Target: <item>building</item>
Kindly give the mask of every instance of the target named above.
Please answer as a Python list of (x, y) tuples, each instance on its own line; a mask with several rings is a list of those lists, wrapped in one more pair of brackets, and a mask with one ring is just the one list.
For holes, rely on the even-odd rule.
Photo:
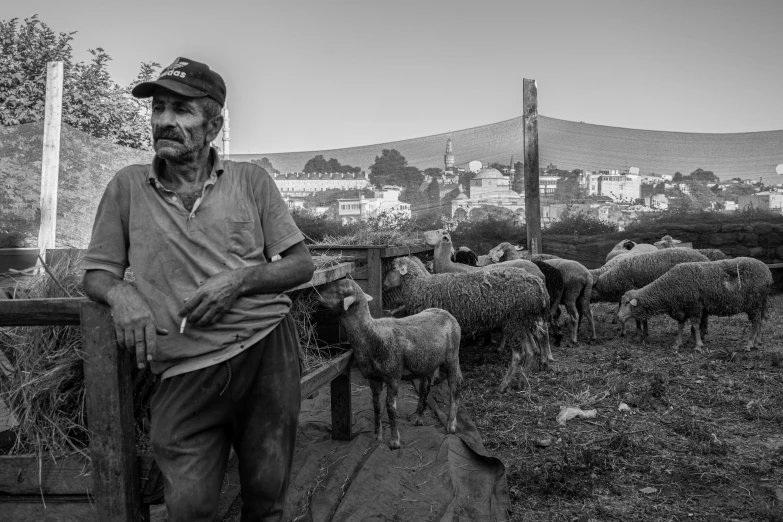
[(400, 202), (399, 199), (402, 189), (398, 187), (384, 186), (383, 189), (374, 193), (375, 198), (366, 198), (363, 196), (356, 198), (338, 199), (338, 215), (340, 220), (344, 224), (379, 216), (383, 212), (388, 212), (400, 215), (400, 217), (411, 217), (411, 206), (406, 203)]
[(370, 183), (365, 172), (360, 173), (275, 173), (271, 174), (276, 185), (283, 195), (291, 197), (305, 197), (320, 191), (334, 189), (345, 190), (370, 188)]
[(448, 138), (447, 142), (446, 151), (444, 157), (444, 173), (447, 175), (453, 175), (454, 171), (455, 157), (453, 153), (453, 148), (452, 139)]
[(656, 210), (667, 210), (669, 206), (669, 201), (668, 197), (663, 194), (655, 194), (650, 196), (644, 197), (646, 206)]
[(618, 202), (623, 201), (633, 201), (641, 197), (641, 187), (640, 176), (629, 172), (622, 174), (616, 170), (602, 171), (597, 180), (595, 186), (595, 193), (591, 192), (590, 195), (608, 196), (614, 201)]
[(472, 173), (476, 173), (483, 169), (483, 163), (477, 160), (473, 160), (468, 163), (468, 171)]
[(765, 191), (754, 194), (739, 196), (738, 201), (738, 205), (739, 209), (752, 208), (770, 210), (775, 210), (779, 212), (783, 212), (783, 193)]

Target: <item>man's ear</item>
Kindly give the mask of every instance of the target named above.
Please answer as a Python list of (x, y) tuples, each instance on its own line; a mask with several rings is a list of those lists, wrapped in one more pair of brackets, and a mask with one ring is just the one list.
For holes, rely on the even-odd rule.
[(224, 118), (222, 113), (209, 121), (207, 129), (207, 133), (205, 137), (208, 144), (215, 140), (223, 128), (224, 122)]

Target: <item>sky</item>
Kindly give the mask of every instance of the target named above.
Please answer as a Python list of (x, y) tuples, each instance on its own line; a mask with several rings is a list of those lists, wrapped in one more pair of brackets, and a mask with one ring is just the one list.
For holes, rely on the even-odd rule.
[(539, 113), (550, 117), (613, 126), (666, 131), (732, 133), (783, 129), (783, 0), (534, 1), (388, 1), (140, 0), (121, 3), (102, 0), (29, 0), (4, 5), (1, 19), (24, 18), (36, 14), (56, 32), (78, 31), (72, 43), (75, 59), (88, 61), (87, 49), (101, 47), (113, 58), (108, 68), (117, 84), (129, 84), (137, 74), (141, 62), (154, 61), (166, 66), (179, 56), (205, 62), (224, 77), (227, 84), (232, 154), (330, 149), (408, 139), (484, 125), (517, 117), (522, 113), (522, 79), (537, 80)]

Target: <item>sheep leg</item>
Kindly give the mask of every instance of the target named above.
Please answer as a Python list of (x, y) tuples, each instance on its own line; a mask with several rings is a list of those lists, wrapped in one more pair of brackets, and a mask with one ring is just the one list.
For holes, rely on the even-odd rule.
[(400, 435), (397, 426), (397, 413), (396, 400), (398, 392), (399, 380), (387, 382), (386, 403), (386, 407), (390, 425), (390, 437), (389, 446), (392, 450), (400, 448)]
[(500, 393), (504, 393), (509, 386), (512, 379), (516, 372), (519, 367), (520, 362), (522, 358), (522, 355), (516, 342), (512, 346), (512, 356), (511, 361), (506, 374), (503, 378), (499, 389)]
[(760, 319), (757, 314), (748, 313), (748, 319), (750, 320), (751, 324), (747, 342), (745, 347), (745, 351), (750, 351), (756, 346), (756, 342), (759, 335), (761, 323)]
[[(618, 307), (613, 316), (611, 322), (611, 324), (617, 324), (619, 321), (619, 312), (621, 305), (622, 304), (618, 304)], [(621, 337), (623, 333), (624, 335), (624, 331), (621, 331)]]
[(380, 396), (383, 386), (383, 382), (379, 380), (370, 379), (369, 382), (372, 394), (372, 398), (374, 414), (374, 434), (377, 441), (383, 441), (383, 431), (381, 415), (381, 401)]
[(583, 293), (578, 299), (580, 309), (583, 316), (587, 317), (588, 323), (591, 331), (591, 335), (589, 340), (591, 344), (595, 343), (597, 339), (594, 320), (592, 312), (590, 305), (590, 299), (586, 297)]
[(414, 423), (415, 426), (420, 426), (424, 425), (423, 417), (423, 413), (426, 407), (426, 401), (431, 388), (431, 383), (435, 375), (430, 376), (426, 376), (420, 380), (420, 384), (418, 390), (419, 400), (416, 412), (416, 417)]
[(571, 341), (572, 345), (576, 345), (578, 336), (578, 313), (577, 308), (575, 302), (569, 302), (565, 304), (567, 313), (571, 322), (572, 326), (572, 330)]
[(692, 333), (695, 339), (695, 350), (697, 353), (701, 353), (703, 348), (703, 344), (700, 331), (699, 324), (702, 318), (698, 317), (691, 317), (691, 323)]
[(536, 353), (536, 336), (533, 332), (525, 331), (523, 339), (524, 341), (525, 354), (521, 372), (518, 378), (518, 389), (523, 389), (522, 382), (523, 376), (526, 380), (531, 372), (533, 362), (535, 361)]
[(506, 337), (504, 333), (501, 333), (501, 337), (498, 346), (496, 350), (497, 353), (502, 353), (505, 346), (506, 341)]
[(450, 403), (448, 421), (446, 428), (448, 433), (456, 433), (457, 425), (457, 414), (461, 392), (462, 376), (459, 366), (458, 359), (454, 364), (450, 365), (448, 372), (448, 382), (450, 393)]
[(637, 342), (642, 342), (645, 340), (644, 331), (644, 320), (639, 320), (635, 320), (636, 326), (636, 330), (632, 339)]
[(708, 314), (704, 313), (703, 313), (701, 318), (700, 325), (700, 333), (703, 340), (706, 337), (708, 328)]
[(682, 345), (683, 333), (686, 324), (686, 320), (678, 321), (679, 326), (677, 337), (674, 344), (672, 348), (677, 352)]

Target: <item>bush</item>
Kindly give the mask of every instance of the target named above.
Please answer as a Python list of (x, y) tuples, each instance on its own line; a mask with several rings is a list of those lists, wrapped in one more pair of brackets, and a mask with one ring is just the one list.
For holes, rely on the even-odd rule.
[(561, 235), (590, 236), (618, 232), (618, 227), (616, 224), (601, 220), (582, 211), (572, 213), (568, 206), (559, 220), (550, 224), (544, 231), (546, 234)]
[(630, 223), (626, 229), (627, 233), (643, 232), (661, 226), (676, 224), (680, 225), (750, 223), (762, 222), (783, 224), (783, 214), (769, 210), (750, 207), (732, 212), (722, 212), (724, 211), (681, 208), (642, 214)]
[(500, 243), (507, 242), (514, 244), (526, 244), (526, 227), (518, 223), (513, 216), (500, 218), (490, 215), (486, 219), (478, 221), (462, 221), (458, 223), (451, 233), (452, 239), (455, 247), (466, 246), (478, 254), (484, 254)]

